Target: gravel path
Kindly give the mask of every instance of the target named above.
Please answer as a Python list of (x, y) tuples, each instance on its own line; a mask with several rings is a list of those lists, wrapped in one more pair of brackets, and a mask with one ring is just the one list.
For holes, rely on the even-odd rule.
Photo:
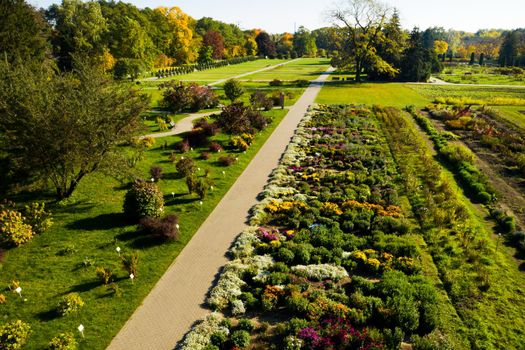
[[(329, 75), (329, 70), (312, 83), (283, 120), (237, 180), (198, 230), (190, 241), (111, 343), (108, 350), (164, 350), (173, 349), (176, 345), (190, 329), (192, 324), (210, 312), (204, 305), (205, 297), (221, 268), (228, 261), (225, 254), (238, 234), (246, 227), (246, 221), (249, 209), (257, 203), (257, 195), (263, 190), (273, 169), (277, 166), (280, 158), (309, 106), (313, 103), (323, 84)], [(184, 231), (184, 222), (180, 228)]]

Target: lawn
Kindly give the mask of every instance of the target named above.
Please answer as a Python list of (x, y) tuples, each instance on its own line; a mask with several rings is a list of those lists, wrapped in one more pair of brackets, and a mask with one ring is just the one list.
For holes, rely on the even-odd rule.
[(317, 78), (325, 71), (329, 68), (330, 60), (323, 58), (302, 58), (287, 64), (267, 71), (261, 72), (243, 77), (241, 80), (258, 81), (270, 81), (276, 79), (284, 81), (307, 80), (313, 80)]
[[(135, 226), (127, 224), (121, 215), (125, 186), (118, 181), (101, 173), (89, 176), (81, 182), (77, 191), (67, 203), (51, 206), (55, 223), (51, 229), (24, 246), (7, 251), (1, 267), (0, 285), (4, 286), (0, 293), (7, 295), (7, 303), (0, 305), (1, 315), (7, 320), (22, 319), (32, 326), (32, 334), (26, 349), (44, 349), (52, 337), (66, 331), (75, 333), (79, 323), (85, 326), (85, 338), (77, 337), (84, 349), (104, 349), (149, 292), (234, 182), (285, 115), (285, 111), (275, 110), (267, 112), (275, 117), (273, 123), (255, 138), (255, 142), (245, 154), (236, 154), (238, 161), (230, 167), (222, 167), (217, 162), (218, 157), (224, 153), (214, 154), (208, 162), (197, 158), (201, 150), (196, 149), (185, 155), (195, 159), (200, 168), (198, 176), (204, 176), (204, 169), (210, 168), (214, 188), (200, 206), (196, 195), (188, 195), (184, 180), (177, 177), (174, 165), (167, 159), (173, 144), (182, 138), (177, 136), (157, 140), (156, 146), (147, 152), (137, 168), (143, 177), (149, 178), (150, 166), (162, 166), (166, 175), (158, 184), (165, 196), (166, 213), (176, 213), (180, 220), (181, 237), (177, 242), (160, 244), (138, 234)], [(78, 314), (58, 318), (54, 311), (60, 297), (71, 292), (78, 292), (86, 304)], [(139, 250), (139, 273), (133, 285), (121, 267), (117, 247), (121, 247), (123, 255)], [(102, 266), (109, 267), (116, 273), (118, 291), (106, 288), (96, 278), (95, 269)], [(12, 280), (19, 280), (22, 288), (22, 298), (5, 289)], [(230, 137), (219, 134), (214, 140), (226, 145)], [(169, 148), (163, 150), (165, 142)]]
[(424, 84), (413, 84), (409, 87), (424, 97), (432, 100), (437, 97), (466, 97), (476, 99), (488, 99), (493, 97), (516, 98), (525, 98), (525, 89), (517, 87), (516, 88), (510, 87), (495, 87), (473, 86), (436, 85)]
[(464, 64), (466, 65), (450, 66), (446, 67), (441, 73), (436, 75), (436, 77), (447, 82), (459, 84), (478, 84), (501, 85), (525, 85), (525, 75), (503, 75), (497, 72), (497, 67), (482, 66), (476, 65), (471, 66)]
[(422, 96), (416, 91), (406, 85), (400, 84), (369, 83), (363, 84), (332, 83), (324, 86), (317, 98), (316, 102), (322, 104), (331, 104), (380, 105), (398, 107), (402, 108), (408, 105), (412, 105), (423, 106), (430, 102), (430, 100)]
[(495, 108), (500, 112), (501, 116), (513, 124), (525, 130), (525, 106), (499, 106)]

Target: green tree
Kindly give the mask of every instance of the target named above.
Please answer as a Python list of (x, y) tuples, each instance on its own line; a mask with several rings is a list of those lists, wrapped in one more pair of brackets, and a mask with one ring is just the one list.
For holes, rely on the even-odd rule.
[(231, 79), (224, 83), (224, 91), (227, 98), (232, 102), (234, 102), (246, 92), (239, 81), (234, 79)]
[(41, 14), (34, 8), (22, 0), (2, 0), (0, 3), (0, 52), (3, 60), (6, 56), (11, 63), (17, 58), (26, 59), (43, 59), (49, 46), (47, 40), (49, 35), (50, 29)]
[(485, 58), (485, 54), (483, 53), (481, 53), (479, 59), (479, 65), (482, 66), (484, 65)]
[(303, 56), (315, 57), (317, 54), (317, 47), (315, 37), (311, 32), (301, 25), (298, 30), (294, 35), (293, 40), (293, 49), (300, 57)]
[(517, 31), (511, 31), (506, 33), (505, 37), (500, 50), (500, 54), (498, 62), (502, 66), (513, 66), (517, 60), (519, 52), (519, 36)]
[(71, 195), (85, 176), (97, 170), (114, 165), (117, 159), (122, 159), (117, 146), (130, 140), (140, 126), (140, 115), (148, 105), (148, 98), (126, 85), (114, 83), (105, 76), (102, 71), (90, 62), (76, 62), (73, 71), (61, 73), (52, 71), (31, 63), (14, 65), (0, 62), (0, 73), (3, 78), (0, 82), (0, 131), (3, 135), (0, 145), (2, 151), (7, 153), (10, 161), (10, 167), (21, 169), (27, 173), (32, 183), (50, 183), (55, 187), (57, 199), (67, 198)]
[(123, 58), (118, 60), (117, 61), (113, 69), (115, 79), (120, 80), (126, 79), (128, 77), (133, 81), (139, 77), (144, 70), (144, 65), (143, 61), (138, 59)]
[(261, 56), (266, 56), (272, 58), (273, 58), (277, 55), (275, 43), (271, 40), (270, 36), (265, 32), (260, 32), (255, 39), (258, 49), (258, 54)]
[(339, 7), (331, 11), (331, 17), (339, 29), (341, 41), (338, 48), (339, 56), (333, 60), (333, 64), (341, 68), (354, 68), (357, 82), (361, 82), (361, 78), (364, 69), (367, 64), (374, 67), (377, 71), (389, 74), (395, 74), (396, 70), (392, 65), (379, 56), (376, 49), (377, 45), (384, 39), (383, 26), (388, 21), (390, 9), (375, 0), (347, 0), (344, 7)]
[(203, 45), (202, 45), (199, 51), (198, 62), (202, 64), (207, 63), (209, 63), (213, 61), (213, 48), (209, 46)]
[(475, 54), (473, 51), (471, 54), (469, 65), (474, 65), (476, 60), (475, 58)]
[(97, 57), (102, 55), (104, 49), (103, 40), (103, 36), (107, 29), (106, 21), (102, 14), (100, 5), (96, 2), (83, 2), (79, 0), (63, 0), (61, 5), (52, 5), (46, 12), (46, 17), (54, 26), (55, 31), (52, 39), (54, 54), (58, 59), (59, 65), (63, 68), (68, 69), (72, 69), (73, 56)]
[(421, 32), (415, 27), (410, 36), (408, 47), (405, 51), (400, 68), (401, 68), (400, 76), (400, 80), (405, 81), (413, 81), (418, 82), (427, 81), (430, 77), (432, 70), (432, 54), (431, 50), (425, 48), (423, 42)]

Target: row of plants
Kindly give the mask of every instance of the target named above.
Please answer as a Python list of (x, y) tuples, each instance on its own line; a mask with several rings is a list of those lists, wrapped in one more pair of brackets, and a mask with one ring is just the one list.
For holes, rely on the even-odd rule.
[(475, 156), (470, 149), (461, 144), (449, 142), (455, 140), (455, 135), (449, 132), (439, 132), (429, 119), (418, 113), (414, 106), (408, 106), (407, 110), (435, 144), (436, 151), (451, 167), (460, 180), (461, 183), (473, 200), (477, 201), (484, 204), (490, 204), (496, 200), (496, 192), (489, 180), (475, 165)]
[[(375, 113), (381, 121), (400, 174), (403, 176), (404, 192), (409, 199), (415, 215), (422, 229), (422, 235), (438, 271), (442, 284), (464, 325), (470, 348), (477, 349), (510, 348), (519, 348), (519, 324), (523, 321), (512, 312), (515, 303), (521, 304), (521, 300), (508, 301), (507, 291), (516, 275), (520, 273), (515, 266), (502, 267), (507, 256), (503, 257), (497, 252), (498, 244), (492, 240), (492, 233), (485, 229), (482, 221), (476, 217), (466, 200), (462, 197), (455, 184), (434, 159), (428, 147), (410, 119), (399, 110), (392, 108), (382, 109), (378, 108)], [(498, 311), (493, 310), (498, 303)], [(508, 271), (510, 267), (517, 271)], [(501, 276), (509, 276), (508, 280)]]
[(173, 76), (188, 74), (196, 71), (200, 71), (232, 65), (248, 62), (255, 61), (261, 58), (254, 56), (247, 56), (245, 57), (238, 57), (230, 59), (224, 60), (191, 64), (186, 65), (177, 67), (170, 67), (158, 70), (151, 75), (160, 78), (158, 79)]
[(216, 340), (227, 337), (222, 314), (231, 316), (235, 324), (240, 317), (270, 320), (260, 333), (252, 336), (248, 346), (275, 349), (399, 349), (402, 341), (411, 342), (414, 349), (448, 347), (462, 348), (461, 336), (450, 329), (445, 332), (441, 325), (442, 302), (431, 280), (423, 276), (420, 246), (415, 243), (410, 210), (402, 206), (395, 183), (399, 175), (371, 110), (341, 106), (318, 106), (304, 119), (264, 192), (260, 203), (253, 210), (249, 227), (237, 239), (231, 250), (232, 261), (225, 266), (207, 301), (211, 308), (219, 312), (208, 317), (188, 334), (182, 347), (186, 349), (232, 349), (231, 344)]

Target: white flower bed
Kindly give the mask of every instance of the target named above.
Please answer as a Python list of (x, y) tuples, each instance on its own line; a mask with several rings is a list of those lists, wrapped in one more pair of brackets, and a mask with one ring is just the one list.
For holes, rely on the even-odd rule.
[(308, 278), (312, 280), (323, 281), (321, 280), (331, 279), (336, 281), (349, 276), (347, 272), (343, 267), (327, 264), (319, 264), (315, 265), (300, 265), (294, 266), (290, 269), (297, 274)]
[(222, 310), (226, 308), (229, 304), (232, 301), (242, 294), (241, 288), (246, 284), (243, 280), (239, 278), (238, 274), (233, 271), (224, 271), (221, 275), (216, 287), (212, 291), (207, 301), (208, 304), (218, 310)]
[(225, 332), (227, 335), (229, 332), (228, 328), (220, 326), (222, 318), (218, 313), (214, 313), (209, 315), (201, 322), (192, 328), (191, 332), (187, 334), (185, 338), (181, 347), (182, 350), (199, 350), (203, 349), (210, 344), (210, 338), (214, 333), (219, 332)]

